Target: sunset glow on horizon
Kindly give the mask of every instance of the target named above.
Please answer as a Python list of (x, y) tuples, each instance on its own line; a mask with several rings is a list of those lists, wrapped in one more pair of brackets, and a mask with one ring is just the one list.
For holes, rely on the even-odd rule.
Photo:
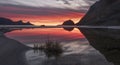
[(10, 18), (11, 20), (16, 21), (23, 20), (24, 22), (28, 22), (28, 21), (35, 25), (60, 25), (65, 21), (70, 19), (74, 21), (74, 23), (76, 23), (80, 21), (80, 19), (85, 15), (83, 14), (77, 14), (77, 17), (76, 15), (64, 16), (58, 16), (60, 15), (51, 17), (49, 16), (32, 16), (31, 14), (31, 17), (27, 16), (22, 15), (24, 16), (23, 17), (18, 15), (18, 18), (17, 16), (15, 17), (7, 17), (6, 15), (6, 18)]
[(74, 23), (76, 23), (80, 21), (80, 20), (85, 14), (89, 8), (96, 0), (88, 0), (90, 1), (84, 0), (28, 0), (30, 1), (24, 0), (0, 0), (0, 15), (1, 15), (0, 17), (3, 17), (8, 18), (14, 21), (23, 20), (25, 22), (26, 22), (30, 21), (32, 24), (37, 25), (59, 25), (63, 23), (65, 21), (70, 19), (74, 21)]
[(74, 30), (70, 32), (65, 30), (62, 28), (48, 28), (44, 29), (40, 28), (38, 29), (30, 29), (16, 30), (5, 34), (9, 37), (9, 38), (17, 40), (22, 42), (23, 43), (32, 43), (36, 42), (36, 43), (44, 41), (48, 39), (48, 35), (51, 39), (51, 40), (62, 41), (68, 41), (73, 40), (84, 39), (85, 38), (84, 35), (80, 32), (81, 31), (76, 28), (74, 28)]

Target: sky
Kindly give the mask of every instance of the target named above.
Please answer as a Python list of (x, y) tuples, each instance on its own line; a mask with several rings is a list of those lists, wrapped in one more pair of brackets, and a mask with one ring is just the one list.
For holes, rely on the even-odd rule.
[(98, 0), (0, 0), (0, 17), (4, 17), (9, 18), (15, 21), (22, 20), (25, 22), (30, 21), (32, 24), (37, 25), (57, 25), (61, 24), (65, 21), (70, 19), (74, 21), (76, 23), (83, 17), (88, 10), (91, 5), (97, 1)]

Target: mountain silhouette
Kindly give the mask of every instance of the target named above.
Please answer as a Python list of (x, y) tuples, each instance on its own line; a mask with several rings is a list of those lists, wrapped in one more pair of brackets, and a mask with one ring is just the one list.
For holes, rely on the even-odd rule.
[(107, 26), (119, 26), (120, 24), (120, 0), (102, 0), (98, 1), (94, 4), (91, 6), (89, 10), (83, 18), (83, 19), (80, 20), (82, 21), (78, 21), (80, 22), (76, 24), (79, 25), (92, 25)]
[[(118, 29), (87, 29), (79, 28), (79, 29), (85, 36), (90, 43), (91, 47), (92, 46), (97, 50), (103, 54), (109, 62), (114, 63), (114, 65), (120, 65), (120, 30)], [(89, 11), (86, 14), (81, 20), (81, 21), (78, 22), (77, 25), (88, 25), (93, 26), (91, 25), (96, 26), (119, 26), (120, 24), (120, 0), (102, 0), (98, 1), (90, 7)]]
[(6, 18), (0, 17), (0, 25), (33, 25), (29, 22), (25, 23), (21, 20), (15, 22), (10, 19)]

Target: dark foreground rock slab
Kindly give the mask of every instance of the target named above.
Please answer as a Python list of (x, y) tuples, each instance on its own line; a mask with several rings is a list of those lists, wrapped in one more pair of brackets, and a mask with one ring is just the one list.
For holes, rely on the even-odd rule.
[(24, 55), (25, 51), (29, 50), (30, 48), (26, 46), (15, 40), (11, 39), (8, 38), (1, 34), (0, 37), (0, 65), (27, 65), (25, 61), (25, 59)]

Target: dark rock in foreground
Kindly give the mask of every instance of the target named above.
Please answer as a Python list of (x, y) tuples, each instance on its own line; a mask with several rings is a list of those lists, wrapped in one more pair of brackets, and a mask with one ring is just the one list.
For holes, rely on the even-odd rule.
[(27, 65), (26, 62), (26, 60), (24, 56), (25, 52), (26, 51), (30, 49), (30, 48), (24, 45), (19, 42), (15, 41), (17, 40), (10, 39), (1, 34), (0, 37), (0, 65)]

